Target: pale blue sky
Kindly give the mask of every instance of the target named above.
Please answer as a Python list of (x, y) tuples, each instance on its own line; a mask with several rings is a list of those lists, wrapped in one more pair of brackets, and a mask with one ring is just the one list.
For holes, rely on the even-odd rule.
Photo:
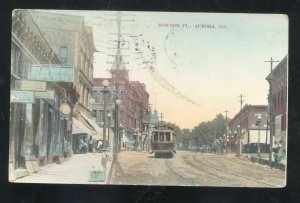
[[(165, 120), (176, 123), (181, 127), (191, 128), (203, 121), (211, 120), (217, 113), (223, 113), (227, 108), (229, 117), (233, 117), (239, 110), (238, 94), (246, 95), (245, 103), (252, 104), (267, 104), (268, 84), (265, 78), (270, 72), (270, 64), (263, 62), (271, 57), (277, 60), (282, 60), (288, 51), (288, 16), (275, 14), (227, 14), (205, 13), (179, 13), (157, 12), (123, 12), (125, 19), (134, 19), (134, 22), (123, 22), (122, 27), (123, 32), (132, 35), (143, 34), (136, 38), (123, 35), (124, 40), (130, 41), (124, 46), (129, 46), (130, 50), (124, 50), (123, 54), (130, 55), (125, 59), (130, 63), (126, 66), (130, 71), (130, 79), (144, 82), (150, 95), (150, 103), (156, 103), (158, 111), (164, 113)], [(112, 19), (115, 12), (87, 11), (62, 11), (66, 14), (79, 15), (85, 16), (86, 24), (93, 26), (96, 48), (101, 52), (95, 53), (94, 77), (106, 77), (110, 75), (106, 70), (111, 67), (106, 62), (114, 58), (103, 53), (115, 54), (115, 49), (109, 49), (114, 46), (107, 40), (115, 40), (117, 36), (110, 34), (116, 32), (116, 23), (106, 19)], [(145, 65), (138, 65), (143, 62), (150, 61), (153, 53), (147, 46), (147, 42), (155, 49), (156, 61), (153, 65), (156, 74), (149, 72), (150, 64), (144, 69)], [(220, 29), (194, 28), (195, 24), (201, 24), (226, 25), (227, 29)], [(173, 28), (159, 27), (159, 23), (187, 24), (192, 28)], [(138, 48), (143, 51), (142, 55), (134, 52), (136, 42), (140, 43)]]

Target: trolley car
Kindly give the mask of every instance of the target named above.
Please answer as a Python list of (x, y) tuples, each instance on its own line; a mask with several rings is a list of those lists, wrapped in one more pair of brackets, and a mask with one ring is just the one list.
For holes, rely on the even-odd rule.
[(175, 148), (176, 144), (176, 136), (172, 128), (167, 126), (156, 126), (154, 130), (151, 133), (151, 153), (155, 153), (155, 157), (166, 156), (173, 157), (173, 156), (176, 152)]

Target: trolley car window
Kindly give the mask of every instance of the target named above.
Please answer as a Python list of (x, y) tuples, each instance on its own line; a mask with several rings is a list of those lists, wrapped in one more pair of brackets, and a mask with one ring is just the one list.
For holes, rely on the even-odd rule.
[(159, 135), (159, 141), (164, 141), (164, 132), (160, 132)]
[(154, 141), (158, 141), (158, 132), (154, 132), (152, 133), (153, 139)]
[(171, 137), (170, 132), (167, 132), (165, 133), (166, 137), (166, 141), (171, 141)]

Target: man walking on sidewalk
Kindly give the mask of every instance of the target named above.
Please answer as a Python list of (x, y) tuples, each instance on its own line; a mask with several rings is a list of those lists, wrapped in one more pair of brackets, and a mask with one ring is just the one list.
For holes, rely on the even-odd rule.
[(279, 155), (280, 146), (277, 142), (276, 140), (273, 147), (274, 165), (273, 163), (272, 168), (273, 166), (277, 166), (280, 161), (282, 161), (279, 159), (281, 159)]

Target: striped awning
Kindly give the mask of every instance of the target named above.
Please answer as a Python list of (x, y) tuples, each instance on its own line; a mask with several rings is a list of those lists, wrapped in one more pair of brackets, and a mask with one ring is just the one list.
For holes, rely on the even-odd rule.
[(92, 136), (94, 133), (95, 132), (91, 130), (82, 124), (80, 121), (73, 117), (72, 120), (72, 134), (87, 134)]
[(97, 124), (93, 119), (89, 118), (85, 115), (84, 114), (80, 114), (80, 121), (84, 124), (86, 128), (87, 128), (94, 132), (93, 133), (92, 135), (94, 139), (98, 140), (103, 139), (103, 128), (100, 128)]

